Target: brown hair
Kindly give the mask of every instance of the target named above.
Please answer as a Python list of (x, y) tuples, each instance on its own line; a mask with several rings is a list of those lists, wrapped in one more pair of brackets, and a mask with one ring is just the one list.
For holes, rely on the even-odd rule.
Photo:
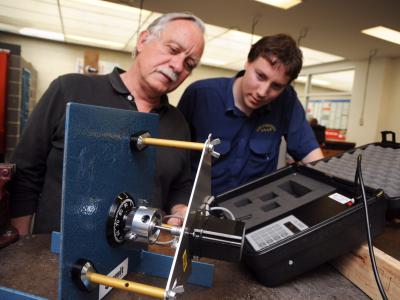
[(252, 46), (248, 55), (248, 62), (252, 62), (261, 56), (265, 59), (272, 65), (281, 63), (285, 66), (286, 70), (286, 74), (290, 77), (290, 82), (296, 79), (302, 67), (303, 58), (301, 50), (297, 47), (296, 43), (292, 37), (286, 34), (277, 34), (270, 36), (266, 36), (262, 38), (254, 44)]

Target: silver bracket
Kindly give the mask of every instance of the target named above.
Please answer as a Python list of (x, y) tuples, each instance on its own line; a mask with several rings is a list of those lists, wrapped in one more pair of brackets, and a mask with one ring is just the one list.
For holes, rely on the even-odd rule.
[(206, 147), (209, 154), (210, 152), (211, 156), (212, 156), (217, 159), (220, 157), (220, 153), (214, 151), (214, 147), (222, 142), (220, 140), (219, 138), (215, 139), (211, 140), (213, 141), (207, 142)]

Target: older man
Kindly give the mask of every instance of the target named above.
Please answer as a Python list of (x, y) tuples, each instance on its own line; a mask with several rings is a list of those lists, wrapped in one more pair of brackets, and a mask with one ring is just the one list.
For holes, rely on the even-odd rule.
[[(136, 111), (158, 113), (160, 117), (159, 135), (163, 138), (182, 140), (188, 140), (190, 136), (188, 127), (183, 117), (178, 110), (169, 104), (166, 94), (177, 88), (189, 75), (199, 62), (204, 48), (204, 23), (195, 16), (183, 13), (170, 13), (159, 18), (140, 34), (135, 51), (135, 60), (126, 72), (116, 68), (111, 74), (92, 77), (76, 74), (70, 74), (62, 76), (53, 81), (42, 97), (32, 114), (19, 144), (11, 160), (16, 163), (17, 171), (10, 185), (12, 222), (22, 236), (28, 233), (33, 213), (36, 213), (34, 232), (43, 233), (59, 230), (60, 226), (62, 165), (64, 145), (64, 128), (66, 103), (71, 101), (82, 103)], [(178, 150), (172, 153), (166, 149), (157, 149), (155, 192), (153, 204), (173, 214), (183, 215), (186, 209), (186, 203), (189, 198), (191, 189), (189, 156), (185, 150)], [(170, 223), (175, 224), (179, 223), (178, 219), (173, 218)]]
[[(245, 66), (245, 70), (240, 72), (233, 78), (216, 78), (198, 81), (189, 86), (182, 97), (178, 107), (185, 116), (190, 126), (193, 140), (204, 141), (209, 132), (221, 139), (221, 144), (215, 150), (221, 153), (221, 157), (213, 164), (212, 175), (212, 193), (217, 195), (275, 170), (277, 166), (279, 147), (282, 137), (286, 138), (289, 154), (297, 160), (307, 163), (323, 157), (312, 131), (305, 117), (304, 110), (294, 90), (289, 84), (297, 78), (302, 66), (302, 54), (292, 37), (284, 34), (263, 37), (252, 46)], [(198, 155), (193, 152), (193, 166), (197, 165)]]

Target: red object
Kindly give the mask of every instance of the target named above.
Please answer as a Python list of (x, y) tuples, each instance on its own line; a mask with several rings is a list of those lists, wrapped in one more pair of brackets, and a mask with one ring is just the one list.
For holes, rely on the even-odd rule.
[(6, 124), (5, 120), (6, 106), (7, 91), (8, 77), (8, 67), (9, 53), (8, 51), (0, 50), (0, 154), (5, 154), (5, 146)]
[(327, 128), (325, 132), (325, 136), (327, 140), (345, 141), (346, 139), (346, 130), (336, 129), (331, 129)]
[(10, 180), (12, 176), (15, 172), (15, 165), (6, 163), (0, 163), (0, 249), (7, 246), (12, 243), (18, 240), (18, 232), (10, 223), (10, 210), (9, 195), (6, 189), (6, 183)]

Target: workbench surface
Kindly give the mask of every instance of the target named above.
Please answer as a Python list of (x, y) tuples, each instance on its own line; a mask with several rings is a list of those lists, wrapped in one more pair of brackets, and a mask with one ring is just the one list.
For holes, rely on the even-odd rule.
[[(370, 299), (365, 294), (328, 264), (323, 265), (307, 273), (292, 281), (274, 288), (268, 288), (259, 283), (243, 265), (211, 260), (201, 260), (207, 262), (215, 263), (215, 274), (213, 288), (208, 288), (192, 285), (186, 285), (183, 299), (197, 300), (216, 299), (241, 299), (246, 300), (257, 299)], [(50, 299), (57, 299), (58, 271), (58, 255), (50, 252), (50, 235), (37, 235), (25, 238), (5, 248), (0, 250), (0, 286), (12, 288)], [(148, 276), (141, 274), (130, 274), (127, 279), (158, 286), (164, 288), (166, 284), (166, 279)], [(110, 300), (117, 299), (151, 299), (151, 298), (114, 290), (105, 298)]]

